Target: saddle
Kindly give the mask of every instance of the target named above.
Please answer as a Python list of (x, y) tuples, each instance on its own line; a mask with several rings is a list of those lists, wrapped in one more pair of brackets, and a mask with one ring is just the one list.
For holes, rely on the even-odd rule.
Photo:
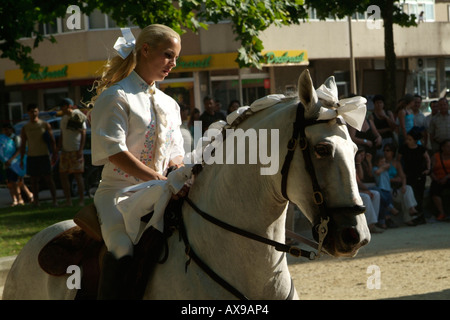
[[(41, 268), (47, 273), (54, 276), (67, 276), (67, 268), (71, 265), (79, 266), (82, 271), (81, 288), (77, 290), (76, 300), (96, 299), (97, 295), (102, 259), (107, 250), (103, 240), (95, 206), (91, 204), (81, 209), (74, 217), (75, 226), (59, 234), (45, 245), (41, 250), (38, 256), (38, 261)], [(167, 221), (167, 227), (163, 233), (151, 227), (143, 234), (139, 242), (135, 247), (132, 264), (129, 276), (129, 290), (131, 299), (142, 299), (151, 271), (156, 263), (164, 263), (168, 254), (167, 239), (172, 233), (174, 227), (171, 222)], [(172, 220), (174, 216), (181, 216), (181, 205), (180, 200), (173, 200), (167, 207), (165, 213), (165, 220)], [(149, 221), (153, 212), (141, 218), (142, 221)], [(166, 250), (164, 258), (160, 259), (165, 248)]]

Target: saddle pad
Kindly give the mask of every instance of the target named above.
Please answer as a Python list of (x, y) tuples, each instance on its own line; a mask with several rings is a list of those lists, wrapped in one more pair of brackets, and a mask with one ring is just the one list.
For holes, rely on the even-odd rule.
[(51, 275), (57, 276), (66, 275), (67, 273), (67, 267), (71, 265), (80, 265), (83, 255), (83, 251), (88, 245), (94, 241), (91, 237), (89, 237), (79, 226), (75, 226), (58, 235), (42, 248), (38, 256), (38, 260), (39, 264), (44, 271)]

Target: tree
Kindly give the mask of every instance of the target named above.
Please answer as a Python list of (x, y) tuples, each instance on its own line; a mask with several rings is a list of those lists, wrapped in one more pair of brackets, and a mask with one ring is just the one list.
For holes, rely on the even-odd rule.
[[(35, 63), (31, 56), (32, 49), (19, 41), (20, 38), (34, 36), (33, 49), (46, 39), (39, 29), (39, 23), (53, 23), (57, 17), (64, 17), (69, 5), (78, 5), (83, 13), (89, 14), (96, 8), (102, 12), (110, 14), (119, 26), (124, 26), (131, 22), (141, 28), (153, 23), (161, 23), (169, 26), (181, 34), (187, 29), (196, 32), (201, 28), (208, 29), (206, 22), (218, 23), (223, 20), (230, 21), (237, 40), (241, 43), (237, 60), (240, 67), (261, 66), (263, 45), (259, 37), (260, 32), (272, 25), (280, 26), (284, 25), (299, 24), (309, 16), (302, 0), (180, 0), (176, 1), (160, 0), (83, 0), (2, 0), (0, 7), (1, 20), (0, 25), (0, 41), (1, 58), (7, 58), (16, 62), (25, 73), (38, 71), (39, 65)], [(360, 1), (344, 0), (313, 0), (306, 4), (315, 9), (319, 18), (323, 19), (333, 16), (344, 18), (358, 12), (365, 12), (371, 4), (379, 8), (384, 23), (385, 41), (385, 86), (384, 93), (387, 105), (392, 108), (396, 103), (396, 59), (393, 36), (393, 23), (403, 27), (416, 26), (416, 16), (403, 13), (399, 5), (400, 1), (386, 0), (364, 0)], [(50, 35), (49, 40), (55, 43), (55, 38)]]
[[(379, 10), (380, 16), (383, 20), (384, 28), (384, 38), (385, 59), (384, 88), (385, 104), (390, 108), (394, 107), (397, 101), (396, 90), (396, 57), (394, 43), (393, 25), (397, 24), (403, 27), (417, 26), (415, 14), (409, 15), (404, 13), (399, 4), (402, 1), (384, 0), (366, 0), (358, 2), (347, 0), (317, 0), (311, 1), (310, 5), (316, 9), (319, 18), (324, 19), (330, 16), (335, 16), (339, 18), (343, 18), (357, 12), (362, 13), (368, 10), (369, 6), (376, 6)], [(377, 12), (369, 12), (376, 19)]]
[[(23, 44), (19, 38), (34, 36), (33, 49), (46, 39), (39, 28), (40, 23), (54, 23), (57, 17), (65, 17), (68, 5), (77, 5), (83, 13), (89, 14), (96, 8), (105, 13), (110, 14), (119, 26), (126, 26), (131, 22), (141, 28), (154, 23), (161, 23), (169, 26), (181, 34), (187, 29), (196, 32), (201, 28), (207, 29), (206, 21), (216, 23), (223, 20), (231, 21), (236, 38), (241, 44), (237, 61), (241, 67), (255, 66), (260, 67), (263, 46), (258, 34), (273, 24), (278, 25), (284, 25), (297, 24), (308, 17), (302, 0), (181, 0), (176, 1), (160, 0), (150, 0), (146, 1), (136, 0), (28, 0), (2, 0), (0, 11), (2, 18), (0, 22), (0, 42), (1, 58), (7, 58), (16, 62), (25, 73), (38, 71), (40, 66), (31, 58), (32, 48)], [(50, 35), (49, 40), (55, 43), (56, 39)]]

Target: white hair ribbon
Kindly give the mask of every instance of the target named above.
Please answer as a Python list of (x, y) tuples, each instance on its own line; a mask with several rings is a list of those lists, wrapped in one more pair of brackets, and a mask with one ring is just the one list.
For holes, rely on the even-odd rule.
[(136, 41), (130, 29), (131, 28), (121, 28), (121, 30), (123, 37), (119, 37), (114, 45), (114, 48), (119, 54), (125, 60), (128, 56), (133, 50), (135, 46)]
[(318, 98), (331, 103), (334, 107), (330, 109), (322, 107), (320, 108), (318, 120), (330, 120), (339, 116), (341, 116), (345, 121), (349, 125), (360, 131), (364, 122), (366, 114), (366, 104), (367, 100), (363, 97), (359, 96), (338, 100), (336, 90), (331, 90), (322, 84), (316, 91)]

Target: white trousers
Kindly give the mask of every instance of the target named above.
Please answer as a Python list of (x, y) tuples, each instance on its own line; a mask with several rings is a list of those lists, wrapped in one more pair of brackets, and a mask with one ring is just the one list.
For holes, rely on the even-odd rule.
[(364, 205), (366, 208), (365, 215), (367, 222), (368, 225), (373, 224), (378, 222), (379, 211), (380, 205), (380, 195), (378, 191), (374, 190), (369, 190), (373, 193), (373, 198), (372, 198), (366, 193), (359, 192)]
[(102, 235), (106, 246), (109, 252), (111, 252), (117, 260), (127, 255), (133, 256), (133, 243), (126, 231), (122, 214), (116, 207), (116, 200), (115, 195), (117, 191), (117, 188), (106, 188), (101, 186), (96, 191), (94, 198), (94, 203), (96, 207), (100, 223)]
[(411, 216), (409, 212), (410, 207), (415, 207), (417, 204), (412, 188), (410, 185), (406, 185), (406, 189), (405, 193), (402, 193), (401, 189), (397, 189), (397, 195), (393, 194), (393, 199), (396, 204), (400, 205), (402, 214), (403, 214), (403, 218), (404, 222), (410, 222), (413, 218), (414, 220), (415, 216)]

